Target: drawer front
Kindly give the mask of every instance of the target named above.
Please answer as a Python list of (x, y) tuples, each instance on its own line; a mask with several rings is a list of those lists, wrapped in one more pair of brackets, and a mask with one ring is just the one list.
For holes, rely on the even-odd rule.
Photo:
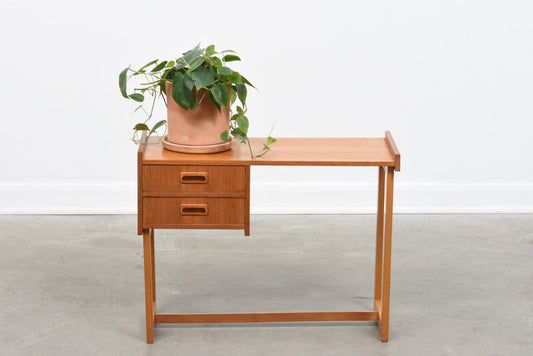
[(245, 198), (168, 198), (162, 197), (148, 198), (143, 198), (143, 225), (146, 228), (164, 228), (181, 227), (204, 228), (242, 228), (244, 223), (244, 216)]
[(241, 166), (199, 166), (177, 165), (164, 166), (162, 165), (145, 165), (143, 168), (143, 190), (146, 192), (245, 192), (245, 167)]

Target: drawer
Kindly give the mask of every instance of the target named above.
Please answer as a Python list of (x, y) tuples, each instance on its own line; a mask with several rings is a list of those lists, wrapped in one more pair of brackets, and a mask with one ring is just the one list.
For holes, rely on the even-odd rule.
[(243, 228), (244, 224), (244, 218), (245, 198), (174, 198), (158, 197), (150, 198), (148, 197), (143, 199), (143, 227), (149, 228)]
[(145, 165), (143, 168), (143, 191), (148, 192), (242, 192), (246, 192), (245, 171), (245, 167), (241, 166), (200, 166), (178, 165)]

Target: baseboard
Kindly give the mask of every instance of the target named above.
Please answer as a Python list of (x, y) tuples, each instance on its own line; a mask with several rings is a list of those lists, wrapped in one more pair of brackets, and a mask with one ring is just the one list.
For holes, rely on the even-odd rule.
[[(506, 184), (496, 183), (492, 184), (484, 183), (477, 184), (469, 183), (399, 183), (395, 184), (394, 207), (395, 213), (533, 213), (533, 184), (527, 183)], [(258, 183), (252, 186), (252, 193), (251, 212), (258, 214), (356, 214), (375, 213), (377, 206), (377, 187), (375, 183), (341, 183), (334, 186), (326, 183)]]
[(0, 183), (0, 214), (135, 214), (137, 210), (137, 190), (136, 183), (30, 183)]
[[(0, 183), (0, 214), (133, 214), (137, 212), (136, 183)], [(396, 213), (533, 213), (533, 184), (529, 183), (504, 184), (474, 183), (457, 184), (435, 183), (396, 183), (394, 205)], [(318, 183), (257, 182), (251, 185), (251, 214), (361, 214), (374, 213), (376, 209), (377, 191), (375, 183), (339, 183), (334, 186), (328, 183)]]

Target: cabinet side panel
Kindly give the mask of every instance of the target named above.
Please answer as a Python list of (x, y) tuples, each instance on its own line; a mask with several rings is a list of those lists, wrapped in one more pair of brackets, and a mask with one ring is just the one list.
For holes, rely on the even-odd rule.
[(143, 163), (144, 155), (146, 148), (146, 131), (144, 131), (142, 137), (141, 142), (138, 149), (137, 165), (138, 201), (138, 236), (143, 234), (142, 216), (143, 216), (143, 185)]

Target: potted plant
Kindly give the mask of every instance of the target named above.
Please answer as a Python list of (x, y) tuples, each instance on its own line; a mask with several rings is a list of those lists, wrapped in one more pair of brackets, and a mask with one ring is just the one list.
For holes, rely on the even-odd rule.
[[(199, 153), (221, 152), (230, 148), (230, 142), (232, 137), (248, 144), (252, 158), (261, 156), (270, 150), (272, 145), (276, 140), (269, 134), (261, 152), (254, 154), (247, 135), (249, 127), (246, 102), (248, 87), (254, 87), (243, 75), (227, 66), (228, 62), (241, 61), (232, 49), (218, 52), (213, 44), (203, 49), (198, 45), (175, 60), (154, 60), (135, 70), (129, 66), (119, 74), (119, 85), (122, 96), (140, 104), (135, 110), (143, 109), (147, 115), (147, 120), (134, 126), (133, 141), (140, 143), (139, 132), (148, 130), (148, 137), (160, 130), (164, 130), (162, 141), (165, 148), (178, 152)], [(161, 98), (167, 107), (167, 120), (160, 120), (150, 128), (147, 123), (153, 115), (156, 98)], [(132, 79), (142, 79), (128, 95), (128, 87)], [(144, 102), (149, 102), (149, 108), (144, 107)], [(146, 96), (152, 96), (151, 100), (146, 100)], [(236, 104), (238, 98), (240, 105)]]

